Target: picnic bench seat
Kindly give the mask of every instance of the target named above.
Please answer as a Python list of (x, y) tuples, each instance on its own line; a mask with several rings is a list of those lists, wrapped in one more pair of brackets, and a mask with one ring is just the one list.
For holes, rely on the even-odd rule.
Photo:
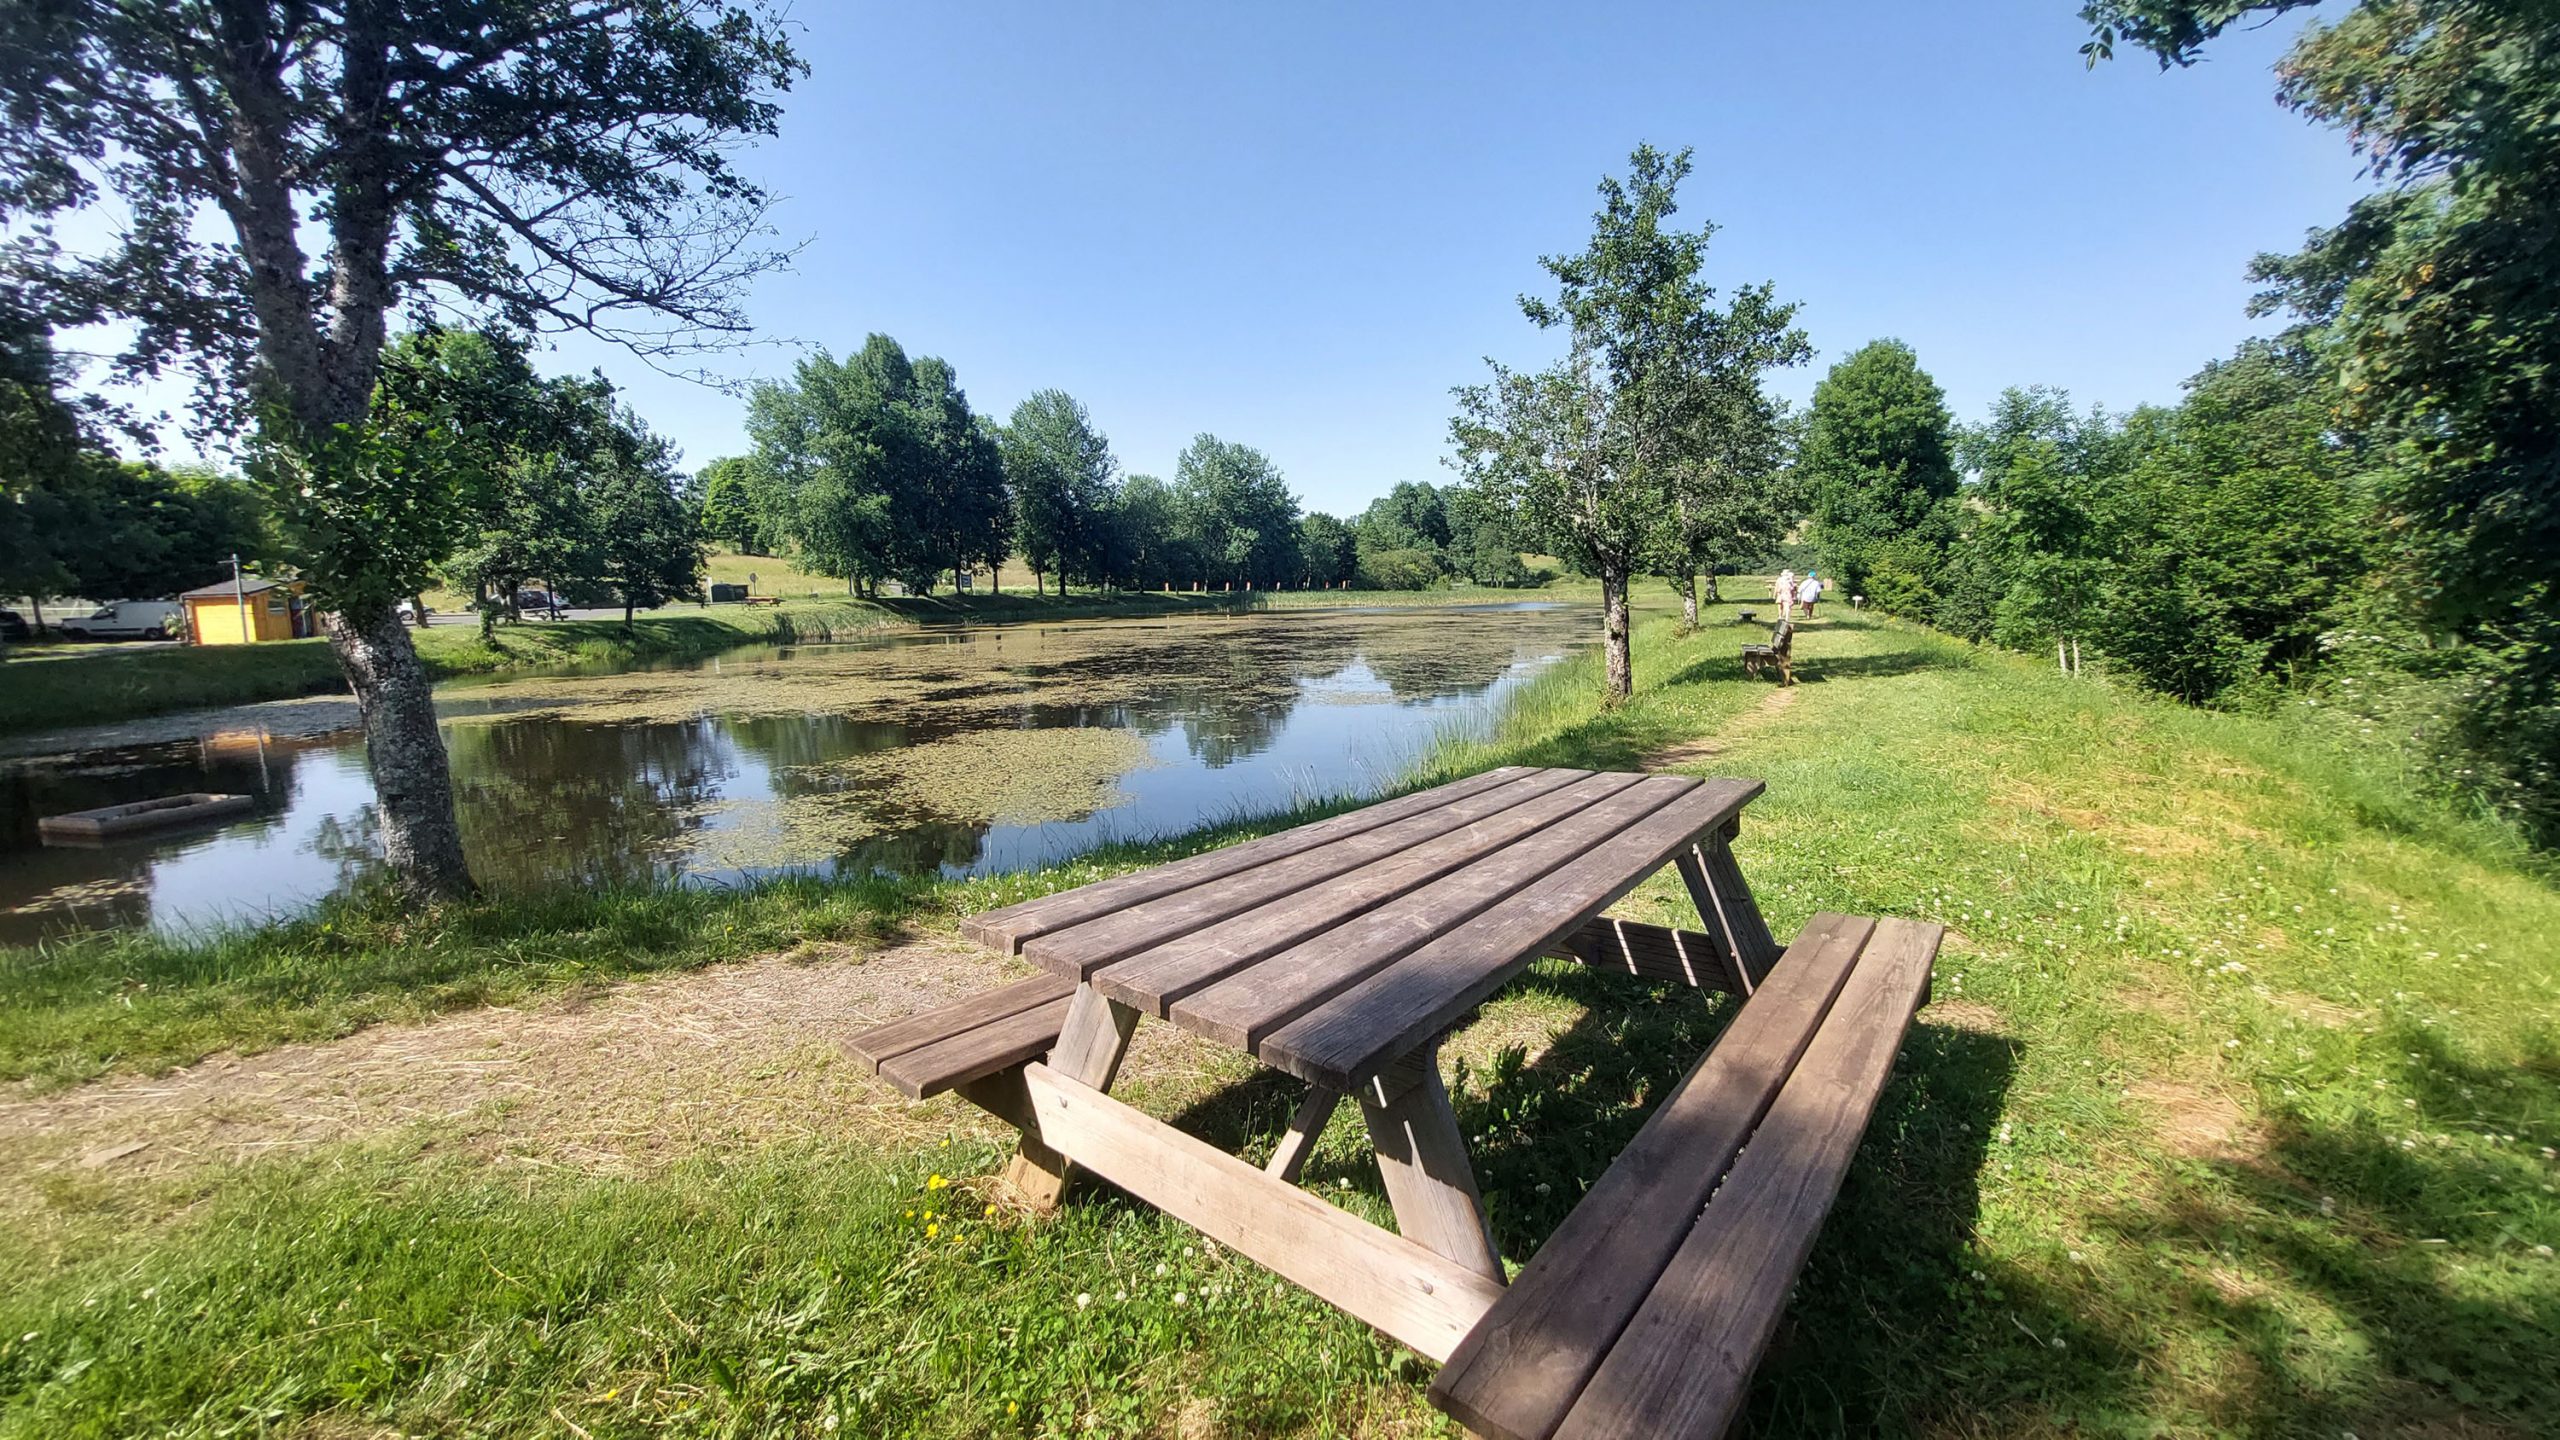
[(1818, 914), (1761, 981), (1713, 1048), (1662, 1102), (1628, 1146), (1448, 1358), (1429, 1397), (1474, 1431), (1506, 1440), (1611, 1437), (1717, 1437), (1728, 1427), (1850, 1163), (1915, 1010), (1924, 1002), (1942, 928), (1933, 924)]
[(844, 1048), (870, 1073), (887, 1081), (911, 1099), (924, 1099), (1021, 1066), (1048, 1053), (1061, 1033), (1075, 985), (1070, 981), (1043, 974), (864, 1031), (846, 1040)]
[(1794, 628), (1791, 620), (1781, 620), (1768, 644), (1747, 644), (1741, 647), (1741, 659), (1746, 676), (1758, 676), (1765, 668), (1776, 667), (1783, 685), (1793, 685), (1791, 651)]

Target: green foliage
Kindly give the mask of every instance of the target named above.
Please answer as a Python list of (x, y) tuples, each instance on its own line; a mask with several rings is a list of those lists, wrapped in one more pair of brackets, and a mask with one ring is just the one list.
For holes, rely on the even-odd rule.
[(1310, 512), (1302, 517), (1299, 526), (1299, 548), (1302, 577), (1305, 583), (1318, 587), (1330, 587), (1352, 578), (1357, 565), (1355, 531), (1335, 516), (1320, 512)]
[(1108, 565), (1112, 547), (1114, 480), (1119, 466), (1104, 435), (1094, 428), (1084, 406), (1062, 390), (1038, 390), (1016, 407), (1000, 438), (1004, 471), (1013, 506), (1013, 543), (1036, 574), (1056, 572), (1062, 593), (1072, 575), (1099, 582)]
[[(2279, 67), (2284, 104), (2348, 131), (2382, 185), (2295, 255), (2260, 257), (2261, 308), (2288, 308), (2303, 319), (2302, 339), (2336, 371), (2339, 424), (2389, 456), (2379, 493), (2408, 531), (2396, 564), (2436, 635), (2468, 646), (2476, 678), (2458, 727), (2476, 739), (2478, 767), (2495, 772), (2502, 805), (2517, 805), (2540, 835), (2560, 837), (2560, 793), (2550, 789), (2550, 739), (2560, 724), (2560, 482), (2560, 246), (2560, 198), (2549, 178), (2560, 171), (2560, 30), (2543, 0), (2359, 0), (2328, 24), (2308, 27)], [(2227, 26), (2305, 1), (2098, 0), (2086, 7), (2093, 64), (2122, 41), (2184, 66)]]
[(1174, 488), (1185, 538), (1193, 545), (1204, 578), (1265, 589), (1297, 580), (1299, 573), (1298, 533), (1299, 503), (1274, 464), (1259, 450), (1201, 433), (1178, 458)]
[(700, 598), (704, 559), (699, 518), (679, 494), (673, 447), (664, 438), (651, 434), (636, 416), (624, 414), (608, 433), (610, 447), (588, 492), (587, 522), (592, 535), (593, 579), (610, 588), (623, 605), (627, 625), (635, 608), (654, 608), (677, 598)]
[[(1952, 538), (1947, 502), (1956, 495), (1958, 480), (1952, 453), (1952, 423), (1938, 385), (1920, 366), (1912, 348), (1899, 340), (1879, 339), (1837, 363), (1816, 387), (1797, 466), (1807, 490), (1822, 560), (1845, 594), (1862, 592), (1895, 613), (1926, 614), (1943, 548)], [(1894, 573), (1879, 580), (1873, 572), (1888, 565)]]
[(1419, 548), (1377, 549), (1364, 546), (1359, 550), (1358, 577), (1364, 588), (1383, 590), (1421, 590), (1438, 583), (1442, 577), (1441, 560), (1435, 552)]
[(894, 338), (874, 333), (856, 355), (840, 363), (823, 350), (799, 363), (790, 382), (760, 384), (750, 396), (748, 424), (755, 470), (771, 477), (792, 537), (806, 563), (863, 591), (892, 576), (922, 594), (955, 570), (1002, 559), (1010, 542), (1004, 467), (996, 442), (972, 414), (951, 366), (933, 357), (911, 360)]
[(725, 545), (742, 554), (769, 554), (781, 541), (782, 527), (778, 518), (770, 513), (762, 477), (752, 462), (744, 457), (721, 457), (704, 466), (695, 476), (700, 495), (700, 521), (705, 540)]
[[(1522, 297), (1523, 314), (1541, 328), (1565, 327), (1571, 336), (1566, 358), (1532, 375), (1494, 364), (1491, 382), (1459, 388), (1451, 434), (1461, 470), (1491, 503), (1601, 581), (1610, 688), (1621, 699), (1631, 682), (1625, 609), (1628, 578), (1667, 548), (1690, 548), (1724, 522), (1712, 497), (1733, 486), (1760, 483), (1776, 413), (1760, 395), (1761, 376), (1771, 367), (1800, 363), (1810, 345), (1768, 284), (1738, 287), (1723, 306), (1701, 277), (1712, 225), (1685, 232), (1671, 228), (1679, 185), (1691, 170), (1690, 151), (1667, 155), (1647, 145), (1632, 152), (1629, 179), (1604, 178), (1591, 238), (1583, 251), (1541, 260), (1559, 287), (1555, 299)], [(1685, 519), (1697, 526), (1666, 547), (1665, 529)]]

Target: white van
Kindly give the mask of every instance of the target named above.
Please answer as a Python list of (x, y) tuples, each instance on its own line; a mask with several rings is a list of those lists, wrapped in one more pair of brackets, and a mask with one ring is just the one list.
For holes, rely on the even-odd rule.
[(170, 639), (182, 626), (182, 606), (176, 601), (141, 601), (127, 600), (108, 603), (89, 616), (62, 620), (57, 627), (64, 636), (82, 639)]

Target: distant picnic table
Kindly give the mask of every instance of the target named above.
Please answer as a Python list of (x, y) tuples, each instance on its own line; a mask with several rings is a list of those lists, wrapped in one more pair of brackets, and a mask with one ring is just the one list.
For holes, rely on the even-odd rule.
[[(1821, 913), (1782, 952), (1753, 900), (1729, 845), (1760, 781), (1508, 767), (1276, 834), (972, 917), (963, 932), (1048, 973), (857, 1035), (849, 1050), (911, 1098), (955, 1091), (1023, 1131), (1007, 1180), (1036, 1208), (1057, 1204), (1071, 1166), (1087, 1168), (1442, 1364), (1430, 1398), (1479, 1433), (1524, 1440), (1556, 1436), (1716, 1436), (1732, 1419), (1927, 989), (1940, 926)], [(1668, 984), (1746, 996), (1736, 1017), (1517, 1277), (1507, 1282), (1437, 1060), (1443, 1036), (1546, 955)], [(1308, 1082), (1305, 1099), (1268, 1164), (1257, 1168), (1108, 1095), (1142, 1015), (1171, 1023)], [(1394, 1233), (1326, 1202), (1295, 1183), (1312, 1145), (1346, 1097), (1362, 1110), (1397, 1224)], [(1697, 932), (1611, 917), (1603, 912), (1667, 864), (1677, 869), (1702, 920)]]

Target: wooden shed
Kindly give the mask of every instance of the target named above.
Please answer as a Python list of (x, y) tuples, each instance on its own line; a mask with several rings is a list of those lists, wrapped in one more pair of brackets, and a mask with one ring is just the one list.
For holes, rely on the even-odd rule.
[[(196, 645), (228, 645), (305, 637), (313, 633), (309, 612), (301, 597), (302, 583), (244, 576), (238, 583), (222, 582), (182, 593), (179, 598), (186, 607), (189, 643)], [(246, 599), (246, 620), (241, 606)]]

